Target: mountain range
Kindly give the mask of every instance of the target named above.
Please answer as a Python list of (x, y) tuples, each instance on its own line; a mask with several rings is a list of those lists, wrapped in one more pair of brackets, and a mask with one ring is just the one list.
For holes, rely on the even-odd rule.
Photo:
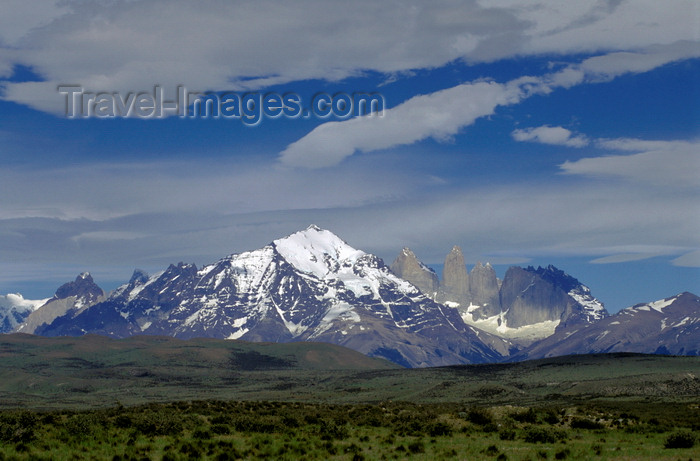
[(418, 367), (508, 361), (586, 352), (625, 351), (698, 355), (697, 333), (700, 323), (700, 299), (688, 292), (661, 302), (639, 305), (611, 316), (582, 283), (555, 267), (511, 267), (501, 282), (490, 265), (479, 263), (468, 273), (461, 250), (457, 246), (446, 256), (442, 279), (405, 247), (390, 267), (376, 256), (354, 248), (329, 231), (313, 226), (277, 240), (257, 250), (232, 255), (200, 268), (193, 264), (179, 263), (151, 276), (137, 269), (129, 281), (107, 295), (86, 272), (59, 288), (53, 298), (34, 303), (16, 303), (10, 309), (0, 304), (0, 319), (4, 317), (3, 332), (15, 331), (46, 336), (81, 336), (89, 333), (121, 338), (137, 335), (162, 335), (185, 339), (203, 337), (260, 342), (318, 341), (336, 344), (408, 367)]

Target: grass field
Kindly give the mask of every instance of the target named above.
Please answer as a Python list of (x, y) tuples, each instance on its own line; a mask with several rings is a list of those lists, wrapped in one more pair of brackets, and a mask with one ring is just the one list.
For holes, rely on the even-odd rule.
[(622, 354), (575, 356), (510, 364), (476, 365), (423, 369), (404, 369), (336, 346), (308, 343), (262, 344), (209, 340), (182, 341), (169, 338), (140, 337), (117, 341), (99, 337), (67, 338), (41, 338), (24, 335), (0, 336), (0, 459), (166, 459), (450, 459), (527, 460), (556, 459), (677, 460), (700, 459), (700, 444), (695, 436), (700, 429), (700, 358)]
[(301, 403), (196, 401), (75, 412), (65, 411), (35, 412), (6, 410), (0, 413), (0, 459), (102, 459), (106, 460), (255, 459), (401, 459), (432, 460), (436, 459), (495, 460), (587, 459), (596, 460), (658, 460), (697, 459), (700, 453), (693, 431), (699, 430), (696, 407), (695, 418), (688, 418), (689, 405), (676, 404), (656, 407), (656, 417), (647, 419), (634, 412), (635, 406), (537, 407), (478, 407), (449, 404), (422, 404), (384, 402), (375, 404), (335, 405)]

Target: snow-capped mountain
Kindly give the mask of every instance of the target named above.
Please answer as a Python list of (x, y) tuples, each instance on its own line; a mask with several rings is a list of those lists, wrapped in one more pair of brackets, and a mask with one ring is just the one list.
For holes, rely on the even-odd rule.
[(591, 324), (582, 324), (540, 341), (516, 357), (520, 360), (524, 359), (550, 357), (563, 355), (608, 352), (631, 352), (682, 355), (700, 355), (700, 297), (687, 291), (678, 295), (658, 301), (633, 306)]
[(320, 341), (339, 344), (375, 357), (382, 357), (406, 366), (428, 366), (499, 361), (511, 351), (506, 341), (466, 325), (456, 310), (434, 302), (409, 283), (393, 274), (380, 258), (353, 248), (329, 231), (311, 226), (305, 230), (277, 240), (258, 250), (233, 255), (199, 269), (193, 264), (172, 265), (163, 272), (152, 276), (136, 271), (130, 281), (111, 294), (108, 299), (79, 310), (73, 310), (36, 329), (35, 333), (50, 336), (95, 333), (118, 337), (140, 334), (170, 335), (182, 338), (207, 337), (277, 342), (300, 341)]
[(0, 295), (0, 333), (8, 333), (13, 331), (34, 311), (48, 301), (48, 299), (34, 300), (25, 299), (20, 293), (9, 293), (5, 295)]

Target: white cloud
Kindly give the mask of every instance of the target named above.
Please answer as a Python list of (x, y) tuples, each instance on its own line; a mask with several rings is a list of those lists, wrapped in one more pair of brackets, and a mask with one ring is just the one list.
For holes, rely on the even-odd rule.
[(561, 127), (554, 127), (546, 125), (541, 127), (513, 130), (512, 137), (518, 141), (523, 141), (536, 142), (554, 145), (561, 145), (569, 147), (585, 147), (589, 142), (585, 136), (581, 135), (575, 135), (568, 129)]
[[(674, 61), (700, 55), (700, 47), (689, 47), (687, 43), (676, 43), (634, 53), (625, 53), (626, 58), (618, 62), (618, 52), (585, 60), (582, 64), (569, 66), (563, 70), (541, 77), (524, 76), (503, 84), (492, 82), (479, 82), (467, 83), (426, 95), (417, 96), (391, 109), (385, 110), (384, 117), (362, 117), (340, 122), (328, 122), (319, 126), (299, 140), (289, 145), (279, 156), (283, 164), (315, 168), (334, 165), (357, 152), (367, 152), (409, 144), (431, 137), (441, 139), (458, 133), (460, 129), (471, 124), (478, 118), (492, 114), (497, 106), (517, 103), (533, 94), (547, 94), (559, 87), (569, 87), (576, 84), (600, 82), (630, 72), (643, 72)], [(534, 129), (514, 131), (513, 136), (519, 141), (535, 141), (572, 147), (583, 147), (589, 143), (584, 136), (574, 135), (566, 128), (543, 126)]]
[(342, 122), (328, 122), (321, 125), (301, 139), (288, 146), (280, 155), (281, 162), (286, 165), (319, 168), (334, 165), (356, 152), (368, 152), (416, 142), (430, 137), (440, 140), (444, 140), (457, 133), (461, 128), (474, 122), (477, 118), (492, 114), (497, 106), (516, 103), (520, 99), (522, 91), (516, 85), (504, 85), (491, 82), (475, 82), (461, 85), (427, 95), (416, 96), (391, 109), (385, 110), (383, 117), (369, 116), (356, 118)]
[(532, 33), (522, 47), (525, 53), (558, 53), (564, 50), (571, 52), (597, 52), (603, 50), (637, 49), (656, 44), (668, 44), (681, 40), (698, 40), (700, 36), (697, 26), (697, 19), (700, 14), (700, 6), (694, 0), (675, 0), (671, 2), (661, 2), (653, 0), (616, 0), (563, 2), (556, 0), (550, 0), (527, 3), (519, 0), (489, 0), (487, 4), (517, 10), (519, 18), (532, 22)]
[(664, 65), (683, 60), (696, 58), (700, 57), (700, 47), (698, 42), (684, 40), (668, 44), (660, 45), (652, 45), (646, 48), (629, 51), (612, 52), (586, 59), (579, 64), (571, 65), (546, 77), (546, 79), (551, 86), (567, 88), (584, 82), (589, 83), (605, 82), (628, 73), (643, 73)]

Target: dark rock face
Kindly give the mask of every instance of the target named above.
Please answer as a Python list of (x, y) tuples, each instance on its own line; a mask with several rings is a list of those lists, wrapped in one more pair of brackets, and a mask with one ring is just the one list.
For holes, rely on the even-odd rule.
[(413, 285), (393, 274), (380, 258), (352, 248), (330, 232), (312, 226), (305, 230), (275, 241), (260, 250), (233, 255), (200, 269), (192, 264), (171, 265), (166, 271), (149, 278), (139, 272), (105, 301), (94, 305), (76, 314), (59, 317), (37, 332), (47, 336), (97, 333), (114, 337), (124, 337), (136, 334), (168, 335), (183, 338), (206, 337), (275, 342), (300, 341), (320, 341), (339, 344), (372, 356), (383, 357), (398, 363), (414, 367), (499, 361), (510, 352), (508, 343), (485, 332), (478, 332), (464, 323), (456, 310), (437, 303), (423, 294)]
[(408, 248), (404, 248), (401, 252), (390, 266), (392, 272), (401, 278), (410, 282), (422, 292), (430, 296), (434, 296), (439, 287), (439, 280), (437, 274), (431, 269), (420, 262), (412, 251)]
[(446, 256), (443, 268), (443, 275), (437, 298), (438, 302), (453, 302), (462, 305), (469, 305), (469, 278), (461, 248), (458, 246), (454, 246), (450, 253)]
[(570, 305), (573, 301), (564, 290), (544, 279), (535, 272), (517, 267), (510, 267), (506, 273), (501, 290), (501, 303), (503, 310), (507, 312), (505, 316), (509, 327), (516, 328), (531, 324), (543, 322), (549, 320), (560, 320), (564, 312), (571, 309)]
[(700, 297), (687, 291), (676, 296), (650, 303), (636, 305), (593, 323), (579, 324), (557, 332), (552, 336), (537, 342), (524, 351), (515, 356), (516, 360), (532, 359), (574, 354), (620, 352), (654, 353), (676, 355), (700, 355)]
[(559, 321), (562, 328), (581, 323), (590, 323), (601, 319), (608, 315), (602, 304), (590, 295), (590, 290), (576, 279), (551, 265), (546, 268), (537, 268), (529, 267), (525, 269), (514, 267), (509, 268), (504, 278), (500, 293), (502, 310), (506, 312), (505, 317), (509, 327), (513, 328), (546, 321)]

